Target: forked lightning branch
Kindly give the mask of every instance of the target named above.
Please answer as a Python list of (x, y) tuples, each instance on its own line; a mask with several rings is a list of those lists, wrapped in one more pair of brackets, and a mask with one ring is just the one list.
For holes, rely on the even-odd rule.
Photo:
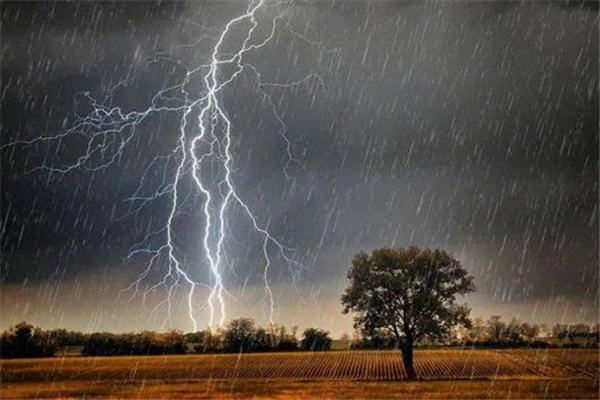
[[(37, 167), (30, 172), (45, 170), (51, 173), (67, 174), (74, 170), (97, 171), (117, 163), (125, 150), (137, 137), (144, 134), (140, 124), (158, 113), (175, 113), (179, 120), (174, 148), (165, 155), (155, 155), (143, 175), (137, 191), (127, 200), (135, 204), (130, 213), (134, 214), (155, 200), (168, 197), (170, 201), (168, 216), (160, 229), (149, 233), (131, 248), (127, 259), (146, 259), (142, 273), (125, 290), (131, 292), (132, 300), (140, 295), (142, 299), (161, 288), (166, 288), (166, 296), (154, 309), (166, 309), (165, 323), (172, 317), (175, 288), (185, 287), (188, 316), (194, 331), (205, 325), (211, 327), (222, 326), (227, 318), (227, 301), (228, 293), (224, 279), (224, 267), (229, 220), (232, 210), (240, 209), (260, 238), (263, 262), (261, 278), (264, 284), (264, 298), (270, 323), (274, 320), (275, 300), (270, 284), (270, 271), (274, 266), (274, 253), (294, 274), (304, 268), (278, 239), (271, 234), (260, 218), (237, 190), (233, 173), (236, 161), (232, 146), (235, 135), (243, 133), (236, 130), (222, 99), (223, 90), (235, 84), (241, 73), (249, 73), (255, 78), (261, 100), (268, 106), (279, 127), (274, 133), (286, 144), (283, 153), (287, 160), (282, 172), (288, 178), (288, 167), (299, 160), (294, 158), (291, 142), (287, 136), (287, 127), (272, 98), (271, 90), (323, 83), (317, 74), (311, 74), (301, 79), (287, 82), (263, 82), (259, 68), (247, 62), (247, 55), (257, 52), (271, 42), (278, 29), (286, 29), (290, 34), (311, 45), (322, 46), (295, 31), (279, 5), (260, 0), (251, 2), (242, 14), (229, 21), (218, 34), (202, 36), (196, 43), (206, 40), (214, 42), (208, 62), (188, 68), (181, 81), (155, 93), (148, 107), (128, 112), (112, 104), (112, 92), (133, 78), (128, 78), (114, 86), (103, 101), (98, 101), (88, 93), (81, 94), (91, 106), (91, 113), (79, 117), (71, 128), (57, 134), (12, 142), (2, 147), (34, 145), (45, 142), (59, 142), (75, 136), (85, 138), (85, 147), (73, 163), (62, 165), (52, 162)], [(210, 277), (209, 284), (197, 282), (183, 258), (177, 239), (176, 219), (189, 196), (180, 188), (191, 184), (200, 200), (194, 203), (203, 219), (203, 232), (196, 245), (201, 248)], [(150, 195), (144, 194), (142, 188), (149, 170), (157, 165), (173, 165), (171, 174), (165, 166), (163, 179)], [(234, 51), (226, 47), (227, 39), (242, 32), (243, 39)], [(155, 269), (163, 270), (164, 274), (158, 282), (147, 283)], [(208, 307), (208, 321), (198, 319), (198, 309)], [(197, 288), (208, 285), (207, 297), (199, 300)], [(189, 89), (201, 82), (202, 91)], [(172, 131), (165, 130), (162, 134), (172, 135)], [(160, 238), (162, 244), (156, 245), (156, 238)]]

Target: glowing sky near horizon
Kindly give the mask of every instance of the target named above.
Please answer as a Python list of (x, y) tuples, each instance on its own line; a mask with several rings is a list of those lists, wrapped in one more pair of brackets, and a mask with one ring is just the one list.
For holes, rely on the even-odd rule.
[[(267, 100), (253, 70), (242, 73), (218, 97), (232, 124), (233, 181), (259, 223), (304, 267), (299, 275), (273, 247), (269, 276), (275, 307), (271, 317), (264, 289), (264, 236), (257, 232), (241, 206), (229, 210), (222, 268), (229, 318), (248, 314), (264, 325), (270, 319), (290, 325), (320, 325), (338, 334), (352, 330), (350, 317), (342, 316), (339, 301), (352, 254), (384, 245), (443, 247), (454, 253), (476, 278), (477, 292), (468, 299), (476, 316), (499, 314), (542, 322), (598, 322), (598, 12), (591, 3), (439, 2), (309, 2), (282, 4), (285, 19), (267, 45), (248, 54), (247, 62), (259, 71), (262, 82), (296, 82), (315, 75), (302, 85), (269, 88)], [(192, 329), (186, 306), (190, 289), (183, 284), (172, 289), (172, 319), (165, 320), (164, 290), (150, 292), (146, 303), (123, 292), (146, 268), (147, 259), (126, 259), (133, 245), (161, 228), (169, 214), (169, 195), (137, 210), (138, 203), (125, 201), (134, 193), (153, 194), (178, 163), (152, 164), (157, 154), (166, 154), (177, 143), (180, 118), (167, 112), (144, 120), (131, 144), (111, 166), (97, 171), (75, 170), (63, 175), (42, 170), (26, 173), (37, 166), (73, 164), (85, 143), (76, 139), (53, 145), (17, 146), (2, 150), (2, 262), (0, 296), (0, 327), (21, 321), (88, 330)], [(2, 9), (2, 144), (56, 134), (90, 112), (90, 104), (77, 94), (88, 92), (96, 99), (127, 76), (136, 76), (114, 94), (111, 104), (127, 111), (147, 107), (157, 91), (181, 81), (189, 70), (180, 66), (204, 64), (227, 23), (247, 10), (248, 2), (82, 3), (7, 3)], [(210, 296), (211, 272), (202, 245), (204, 199), (189, 182), (180, 187), (184, 201), (176, 225), (178, 256), (193, 280), (202, 283), (194, 290), (194, 314), (200, 328), (210, 323), (206, 300)], [(146, 277), (144, 289), (160, 281), (167, 267), (163, 262)], [(234, 49), (244, 37), (241, 30), (233, 33), (227, 46)], [(189, 93), (202, 92), (201, 77), (188, 86)], [(267, 37), (271, 26), (266, 17), (260, 34)], [(283, 119), (289, 144), (280, 136)]]

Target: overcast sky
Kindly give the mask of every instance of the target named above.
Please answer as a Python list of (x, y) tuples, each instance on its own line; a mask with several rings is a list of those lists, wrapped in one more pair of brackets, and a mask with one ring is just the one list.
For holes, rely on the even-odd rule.
[[(452, 252), (476, 278), (477, 292), (467, 299), (475, 316), (503, 315), (541, 322), (598, 322), (598, 3), (520, 2), (452, 2), (306, 1), (273, 7), (261, 17), (258, 34), (268, 34), (273, 11), (283, 13), (271, 42), (246, 57), (265, 82), (306, 81), (292, 88), (269, 86), (265, 89), (286, 126), (293, 162), (287, 165), (287, 143), (280, 134), (281, 125), (252, 71), (242, 72), (220, 97), (232, 122), (233, 177), (238, 192), (258, 218), (304, 268), (289, 267), (273, 248), (269, 276), (276, 302), (275, 320), (290, 325), (318, 325), (338, 334), (352, 330), (351, 317), (341, 315), (340, 297), (352, 254), (382, 246), (442, 247)], [(167, 155), (177, 147), (179, 116), (174, 111), (153, 115), (138, 126), (134, 137), (114, 163), (95, 172), (81, 167), (63, 174), (33, 168), (45, 165), (57, 168), (74, 163), (84, 150), (82, 137), (2, 149), (2, 270), (0, 324), (2, 328), (24, 319), (34, 324), (92, 330), (191, 329), (185, 308), (186, 286), (175, 287), (172, 319), (165, 319), (164, 290), (152, 292), (145, 303), (125, 290), (148, 265), (144, 257), (126, 258), (133, 245), (165, 225), (171, 198), (165, 195), (134, 213), (137, 203), (125, 200), (136, 194), (149, 195), (175, 174), (175, 163), (153, 164), (154, 157)], [(2, 5), (2, 143), (54, 135), (76, 124), (77, 118), (90, 112), (90, 97), (101, 101), (117, 83), (130, 78), (113, 92), (111, 105), (127, 111), (147, 109), (155, 92), (182, 81), (187, 66), (205, 63), (226, 23), (246, 10), (247, 2), (110, 2), (6, 3)], [(265, 324), (262, 241), (238, 206), (229, 210), (224, 281), (227, 291), (228, 318), (246, 314)], [(191, 277), (202, 284), (210, 284), (210, 272), (199, 241), (205, 224), (201, 210), (204, 199), (189, 186), (182, 189), (187, 195), (176, 222), (178, 249)], [(207, 289), (201, 285), (195, 295), (197, 319), (205, 327)], [(142, 285), (159, 283), (167, 267), (164, 263), (153, 269)], [(223, 48), (234, 47), (239, 35), (235, 32)], [(157, 245), (165, 238), (158, 234), (149, 245)]]

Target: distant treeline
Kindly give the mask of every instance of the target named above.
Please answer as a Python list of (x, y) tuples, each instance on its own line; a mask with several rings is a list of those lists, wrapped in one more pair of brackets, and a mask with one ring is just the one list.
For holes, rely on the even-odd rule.
[[(541, 324), (533, 324), (520, 321), (514, 317), (506, 323), (500, 316), (493, 316), (486, 321), (476, 318), (468, 327), (454, 328), (448, 329), (447, 334), (440, 338), (433, 340), (426, 338), (416, 345), (421, 346), (456, 346), (481, 347), (598, 347), (600, 335), (600, 325), (572, 324), (574, 325), (558, 324), (551, 328)], [(390, 331), (380, 330), (372, 334), (356, 333), (354, 338), (350, 340), (352, 348), (394, 348), (399, 347)]]
[(307, 328), (302, 335), (302, 339), (298, 340), (296, 326), (289, 331), (284, 326), (271, 324), (265, 328), (257, 326), (254, 321), (248, 318), (240, 318), (230, 322), (225, 328), (188, 333), (177, 330), (160, 333), (149, 331), (134, 333), (117, 334), (104, 332), (87, 334), (63, 329), (44, 330), (23, 322), (3, 332), (0, 338), (0, 358), (44, 357), (53, 356), (58, 350), (73, 347), (81, 347), (81, 354), (89, 356), (145, 355), (153, 355), (199, 353), (223, 353), (285, 351), (294, 351), (298, 350), (313, 351), (330, 350), (332, 342), (329, 332), (315, 328)]
[[(119, 334), (109, 333), (85, 333), (62, 329), (44, 330), (23, 322), (4, 331), (0, 337), (0, 358), (46, 357), (55, 355), (57, 351), (72, 348), (81, 348), (81, 355), (94, 356), (141, 355), (153, 355), (199, 353), (228, 353), (282, 351), (321, 351), (330, 349), (333, 341), (328, 332), (317, 328), (309, 328), (303, 331), (302, 338), (298, 340), (296, 326), (288, 330), (285, 326), (272, 324), (265, 327), (257, 326), (251, 318), (242, 318), (231, 321), (225, 328), (187, 333), (177, 330), (160, 333), (149, 331)], [(545, 325), (532, 324), (515, 319), (505, 322), (497, 315), (486, 321), (475, 319), (469, 328), (449, 329), (447, 335), (440, 339), (433, 340), (423, 339), (417, 346), (514, 347), (518, 346), (539, 347), (598, 347), (600, 334), (598, 325), (592, 326), (583, 324), (567, 325), (556, 325), (549, 330)], [(359, 349), (398, 348), (392, 333), (380, 330), (371, 334), (356, 332), (353, 338), (345, 334), (341, 341), (348, 347)]]

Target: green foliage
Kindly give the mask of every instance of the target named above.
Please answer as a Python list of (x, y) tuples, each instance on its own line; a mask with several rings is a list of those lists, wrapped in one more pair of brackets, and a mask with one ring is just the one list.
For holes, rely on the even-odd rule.
[(224, 343), (223, 350), (227, 352), (249, 352), (280, 351), (291, 351), (299, 349), (296, 336), (296, 327), (292, 328), (292, 332), (288, 334), (285, 327), (273, 324), (268, 325), (266, 328), (260, 327), (257, 328), (253, 320), (246, 318), (242, 318), (231, 321), (224, 333)]
[(46, 332), (51, 339), (58, 348), (72, 347), (77, 346), (83, 346), (87, 339), (87, 335), (81, 332), (75, 331), (69, 331), (65, 329), (54, 329), (46, 331)]
[(56, 345), (48, 333), (39, 328), (36, 328), (24, 322), (12, 327), (7, 331), (4, 331), (0, 337), (0, 358), (46, 357), (54, 355), (56, 349)]
[(506, 324), (502, 321), (500, 316), (492, 316), (487, 323), (487, 328), (489, 336), (489, 340), (493, 343), (500, 343), (506, 341), (507, 333), (507, 328)]
[(543, 347), (556, 346), (579, 347), (597, 347), (600, 335), (598, 325), (592, 326), (583, 324), (567, 325), (556, 325), (552, 328), (551, 336), (545, 336), (549, 333), (546, 326), (533, 323), (522, 322), (514, 317), (506, 324), (500, 316), (493, 316), (485, 323), (480, 319), (475, 320), (471, 329), (461, 332), (461, 343), (468, 346), (501, 347)]
[[(184, 334), (176, 330), (160, 333), (149, 331), (122, 334), (102, 333), (87, 334), (59, 329), (45, 331), (23, 322), (0, 334), (0, 358), (7, 358), (52, 356), (57, 349), (83, 346), (82, 354), (98, 356), (183, 354), (191, 350), (198, 353), (243, 352), (286, 351), (298, 350), (297, 328), (293, 327), (289, 333), (284, 326), (271, 324), (264, 328), (256, 326), (251, 319), (234, 320), (226, 329), (208, 330)], [(449, 345), (499, 347), (516, 346), (541, 347), (555, 346), (578, 347), (599, 347), (600, 329), (598, 325), (592, 327), (583, 324), (569, 325), (556, 325), (552, 330), (553, 336), (549, 338), (538, 338), (540, 331), (548, 332), (546, 327), (534, 324), (522, 323), (513, 318), (507, 325), (498, 315), (485, 322), (480, 319), (474, 320), (471, 327), (460, 330), (451, 330), (433, 340), (425, 335), (418, 345)], [(351, 340), (353, 348), (396, 348), (402, 345), (390, 330), (382, 328), (369, 335), (359, 330)], [(329, 350), (333, 343), (328, 332), (314, 328), (304, 330), (301, 348), (310, 351)], [(249, 344), (247, 348), (240, 347), (239, 343)]]
[(511, 319), (508, 324), (503, 321), (500, 316), (493, 316), (484, 324), (480, 321), (475, 325), (471, 331), (467, 333), (465, 338), (468, 345), (477, 345), (502, 347), (511, 346), (513, 347), (530, 345), (543, 346), (543, 343), (538, 340), (541, 327), (540, 325), (522, 322), (515, 318)]
[(187, 344), (184, 334), (180, 331), (176, 330), (172, 330), (165, 333), (159, 333), (148, 331), (137, 333), (116, 334), (108, 333), (95, 333), (90, 335), (86, 342), (82, 351), (82, 355), (99, 356), (128, 355), (151, 355), (174, 354), (184, 354), (187, 350)]
[(230, 321), (225, 334), (224, 343), (224, 347), (227, 352), (238, 352), (251, 351), (256, 344), (257, 332), (253, 319), (248, 318), (241, 318)]
[(205, 353), (210, 352), (222, 352), (224, 349), (224, 331), (219, 329), (212, 331), (208, 329), (203, 332), (203, 338), (202, 343), (195, 348), (195, 351), (199, 353), (201, 352)]
[(355, 326), (362, 328), (367, 335), (372, 336), (383, 330), (391, 332), (398, 342), (411, 345), (424, 337), (441, 337), (450, 329), (456, 325), (469, 325), (469, 307), (457, 304), (455, 297), (474, 291), (473, 279), (455, 258), (443, 250), (422, 250), (416, 247), (404, 249), (381, 248), (373, 251), (370, 255), (363, 252), (358, 253), (354, 258), (348, 276), (350, 284), (342, 298), (344, 313), (355, 312)]
[(402, 351), (402, 360), (409, 379), (416, 379), (416, 372), (413, 364), (413, 349), (414, 343), (426, 338), (430, 339), (443, 338), (457, 325), (470, 326), (470, 321), (468, 317), (470, 311), (466, 304), (457, 304), (455, 297), (474, 291), (473, 279), (455, 258), (443, 250), (422, 250), (416, 247), (397, 249), (383, 248), (374, 250), (370, 255), (362, 252), (355, 255), (348, 276), (350, 284), (342, 298), (345, 313), (354, 312), (355, 327), (362, 329), (368, 337), (375, 337), (385, 332), (392, 332)]
[[(540, 348), (554, 346), (579, 347), (598, 347), (600, 336), (600, 329), (599, 325), (591, 326), (583, 324), (567, 325), (556, 325), (552, 330), (552, 337), (547, 337), (548, 330), (545, 325), (523, 322), (513, 317), (507, 324), (500, 316), (492, 316), (486, 321), (476, 317), (469, 327), (459, 327), (449, 330), (446, 334), (433, 339), (426, 336), (415, 343), (419, 346), (460, 346), (497, 348), (508, 347), (533, 347)], [(363, 331), (359, 331), (359, 336), (353, 340), (352, 348), (368, 348), (373, 349), (394, 348), (401, 347), (394, 336), (388, 329), (381, 329), (370, 335)]]
[(315, 328), (307, 328), (303, 333), (303, 338), (301, 342), (301, 347), (303, 350), (318, 351), (322, 351), (331, 349), (332, 339), (328, 332), (321, 329)]
[(185, 334), (185, 340), (189, 343), (193, 343), (198, 344), (203, 342), (204, 334), (205, 336), (205, 331), (198, 331), (196, 332), (190, 332)]
[(275, 332), (272, 337), (276, 338), (272, 344), (275, 350), (280, 351), (292, 351), (298, 349), (298, 343), (296, 335), (297, 333), (297, 326), (292, 327), (291, 333), (288, 334), (284, 326), (276, 327), (278, 326), (272, 326)]
[(565, 347), (579, 347), (583, 346), (590, 347), (597, 347), (600, 341), (600, 329), (599, 325), (590, 326), (585, 324), (575, 324), (571, 325), (561, 324), (557, 324), (552, 329), (552, 336)]

